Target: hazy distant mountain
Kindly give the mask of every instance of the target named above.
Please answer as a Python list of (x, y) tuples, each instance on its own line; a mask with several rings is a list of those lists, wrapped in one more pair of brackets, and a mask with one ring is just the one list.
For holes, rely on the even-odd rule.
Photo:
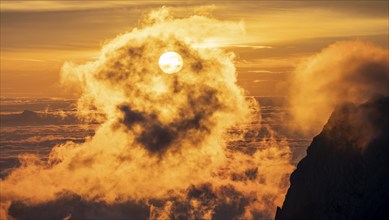
[(320, 134), (314, 138), (307, 151), (307, 156), (299, 162), (297, 168), (290, 177), (291, 185), (286, 196), (282, 209), (278, 208), (276, 215), (276, 220), (297, 219), (301, 220), (310, 219), (389, 219), (389, 115), (389, 97), (381, 97), (373, 99), (366, 103), (357, 107), (351, 104), (346, 104), (336, 109)]
[(49, 98), (13, 97), (0, 97), (0, 111), (3, 113), (7, 113), (18, 112), (27, 109), (31, 111), (58, 111), (62, 110), (67, 111), (76, 110), (76, 100), (71, 99)]
[(71, 124), (76, 124), (81, 122), (73, 115), (70, 115), (62, 116), (55, 114), (41, 113), (37, 113), (33, 111), (25, 110), (22, 113), (18, 114), (16, 114), (0, 115), (0, 122), (1, 126), (11, 126), (34, 125), (48, 125)]

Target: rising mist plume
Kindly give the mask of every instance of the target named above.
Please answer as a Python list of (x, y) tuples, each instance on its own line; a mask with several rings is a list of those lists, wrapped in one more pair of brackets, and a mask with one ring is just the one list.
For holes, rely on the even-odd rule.
[[(53, 147), (47, 162), (42, 162), (38, 156), (24, 155), (20, 157), (21, 166), (2, 181), (2, 215), (6, 215), (11, 203), (20, 202), (32, 206), (50, 202), (71, 195), (79, 197), (82, 201), (112, 205), (135, 201), (149, 207), (149, 217), (153, 219), (165, 219), (169, 217), (204, 218), (242, 217), (247, 219), (273, 216), (277, 205), (281, 204), (287, 188), (288, 176), (293, 168), (290, 164), (290, 150), (285, 140), (274, 140), (271, 130), (267, 137), (259, 140), (255, 149), (237, 150), (227, 144), (232, 141), (241, 141), (244, 137), (244, 123), (250, 123), (250, 108), (258, 108), (255, 102), (245, 99), (243, 90), (237, 86), (234, 62), (234, 54), (215, 47), (204, 46), (208, 39), (227, 36), (238, 37), (244, 32), (243, 23), (224, 21), (201, 15), (195, 15), (183, 18), (175, 18), (166, 7), (152, 12), (133, 30), (117, 37), (104, 45), (97, 60), (83, 64), (65, 63), (62, 72), (63, 81), (77, 86), (82, 93), (78, 103), (78, 115), (85, 119), (99, 120), (101, 124), (97, 129), (94, 136), (89, 138), (82, 144), (70, 142)], [(183, 69), (177, 74), (165, 74), (158, 67), (159, 56), (167, 51), (174, 51), (180, 54), (184, 61)]]
[(320, 53), (312, 56), (298, 66), (294, 72), (292, 78), (290, 92), (290, 102), (293, 128), (298, 128), (305, 132), (312, 134), (316, 134), (320, 131), (332, 112), (334, 107), (345, 102), (351, 102), (355, 104), (360, 104), (365, 102), (373, 96), (380, 95), (389, 95), (389, 67), (388, 52), (384, 49), (376, 46), (370, 43), (359, 41), (345, 41), (335, 43), (322, 50)]

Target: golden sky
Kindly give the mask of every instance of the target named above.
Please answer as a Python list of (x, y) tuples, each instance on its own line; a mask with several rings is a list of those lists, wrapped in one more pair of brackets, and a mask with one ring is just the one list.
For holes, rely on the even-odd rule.
[(224, 39), (209, 39), (209, 46), (221, 46), (236, 53), (236, 63), (238, 74), (238, 83), (246, 89), (249, 95), (266, 96), (284, 96), (288, 83), (288, 79), (294, 67), (301, 59), (318, 52), (323, 48), (336, 41), (356, 39), (366, 40), (388, 49), (388, 1), (213, 1), (55, 1), (5, 1), (1, 0), (1, 96), (48, 97), (67, 97), (72, 96), (71, 92), (60, 86), (60, 69), (65, 61), (81, 62), (94, 59), (104, 43), (118, 35), (136, 27), (140, 18), (153, 9), (165, 6), (172, 7), (175, 14), (183, 17), (194, 13), (208, 13), (221, 20), (241, 21), (246, 31), (245, 36), (229, 36)]

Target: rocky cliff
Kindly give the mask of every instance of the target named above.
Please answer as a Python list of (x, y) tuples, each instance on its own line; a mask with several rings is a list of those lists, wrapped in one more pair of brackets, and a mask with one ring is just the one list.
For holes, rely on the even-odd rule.
[(389, 219), (389, 137), (389, 97), (377, 97), (357, 107), (352, 104), (344, 104), (335, 110), (319, 135), (314, 138), (307, 151), (307, 156), (299, 162), (297, 168), (290, 177), (291, 184), (282, 207), (277, 209), (276, 220), (297, 219), (301, 220), (306, 219)]

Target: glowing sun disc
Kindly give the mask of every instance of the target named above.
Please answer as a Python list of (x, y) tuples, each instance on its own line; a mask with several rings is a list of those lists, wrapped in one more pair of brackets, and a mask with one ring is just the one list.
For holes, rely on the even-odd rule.
[(178, 53), (174, 52), (166, 52), (162, 54), (159, 59), (159, 66), (162, 71), (166, 73), (171, 74), (175, 73), (181, 70), (183, 66), (183, 60), (181, 56)]

